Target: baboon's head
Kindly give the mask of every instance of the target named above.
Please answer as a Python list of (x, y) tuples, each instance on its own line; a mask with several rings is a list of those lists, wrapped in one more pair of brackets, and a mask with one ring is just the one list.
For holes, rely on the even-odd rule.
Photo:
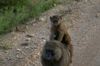
[(62, 17), (57, 15), (53, 15), (55, 16), (50, 17), (50, 22), (51, 20), (52, 25), (57, 26), (62, 22)]
[(46, 43), (44, 47), (42, 55), (43, 55), (43, 58), (49, 61), (53, 61), (54, 60), (58, 61), (61, 57), (62, 54), (60, 46), (57, 44), (60, 42), (54, 41), (50, 41), (46, 42)]

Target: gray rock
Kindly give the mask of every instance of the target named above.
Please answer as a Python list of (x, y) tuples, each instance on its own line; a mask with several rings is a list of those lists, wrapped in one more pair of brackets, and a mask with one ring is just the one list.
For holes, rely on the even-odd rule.
[(96, 13), (98, 14), (95, 16), (99, 17), (100, 15), (100, 13)]
[(44, 18), (40, 18), (40, 21), (44, 21)]
[(17, 51), (20, 51), (20, 49), (17, 49)]
[(30, 41), (32, 39), (30, 38), (26, 38), (26, 41)]
[(25, 42), (25, 43), (20, 44), (23, 46), (28, 46), (29, 42)]
[(33, 34), (28, 34), (27, 37), (33, 37), (35, 35)]

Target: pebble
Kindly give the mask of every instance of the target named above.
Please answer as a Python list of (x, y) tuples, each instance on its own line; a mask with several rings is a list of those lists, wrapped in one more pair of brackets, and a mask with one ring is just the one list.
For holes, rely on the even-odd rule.
[(98, 14), (95, 16), (99, 17), (100, 15), (100, 13), (96, 13)]
[(100, 53), (100, 50), (97, 52)]
[(40, 18), (40, 21), (44, 21), (44, 18)]
[(44, 42), (46, 42), (45, 38), (43, 41)]
[(35, 25), (34, 23), (33, 26)]
[(44, 31), (43, 31), (44, 33), (46, 32)]
[(40, 55), (40, 53), (37, 53), (37, 55)]
[(16, 52), (17, 55), (19, 52)]
[(57, 6), (55, 3), (54, 6)]
[(50, 28), (50, 26), (47, 26), (47, 28)]
[(84, 1), (87, 2), (87, 0)]
[(33, 37), (35, 35), (33, 34), (28, 34), (27, 37)]
[(40, 39), (44, 39), (44, 37), (39, 37)]
[(14, 39), (17, 39), (17, 37), (14, 37)]
[(20, 49), (17, 49), (17, 51), (20, 51)]
[(26, 43), (22, 43), (21, 45), (26, 46), (28, 46), (29, 42), (24, 42)]
[(34, 18), (33, 23), (37, 21), (35, 20)]
[(19, 58), (18, 54), (17, 56), (16, 54), (16, 58)]
[(96, 60), (96, 58), (91, 58), (94, 60)]
[(26, 41), (30, 41), (32, 39), (30, 38), (26, 38)]
[(30, 47), (25, 47), (27, 49)]
[(8, 51), (5, 51), (5, 53), (8, 53)]
[(24, 57), (18, 57), (20, 56), (16, 55), (16, 58), (22, 59)]
[(84, 15), (83, 11), (81, 14)]

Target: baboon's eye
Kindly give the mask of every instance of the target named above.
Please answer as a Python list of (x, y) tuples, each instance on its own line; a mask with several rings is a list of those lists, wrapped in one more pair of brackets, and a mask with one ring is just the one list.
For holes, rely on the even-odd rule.
[(57, 19), (56, 21), (55, 19), (53, 22), (54, 25), (57, 25), (58, 23)]
[(51, 55), (54, 56), (54, 55), (53, 51)]
[(56, 22), (55, 23), (59, 21), (55, 20), (52, 22)]

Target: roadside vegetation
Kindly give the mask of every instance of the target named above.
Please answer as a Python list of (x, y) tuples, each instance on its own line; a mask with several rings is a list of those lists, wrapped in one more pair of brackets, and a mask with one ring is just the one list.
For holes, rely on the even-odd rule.
[(42, 13), (43, 12), (47, 10), (48, 10), (54, 6), (54, 4), (57, 4), (55, 5), (60, 4), (62, 3), (58, 2), (58, 0), (52, 0), (48, 1), (44, 0), (0, 0), (0, 35), (3, 34), (10, 32), (11, 32), (13, 27), (15, 27), (20, 24), (25, 24), (26, 20), (28, 20), (30, 18), (39, 17)]

